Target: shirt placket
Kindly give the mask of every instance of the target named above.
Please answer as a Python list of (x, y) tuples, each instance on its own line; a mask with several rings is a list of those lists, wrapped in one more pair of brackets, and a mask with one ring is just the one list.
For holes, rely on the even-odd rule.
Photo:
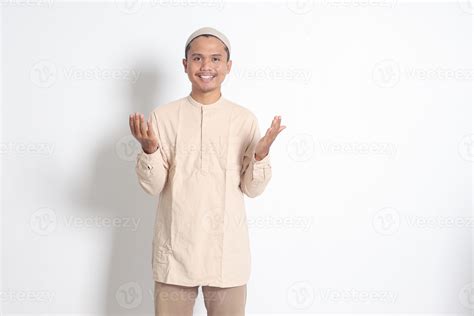
[(204, 175), (207, 173), (208, 169), (209, 157), (208, 158), (207, 141), (208, 136), (207, 133), (207, 129), (206, 127), (208, 123), (208, 118), (207, 111), (203, 108), (201, 108), (201, 146), (200, 151), (201, 159), (200, 157), (201, 163), (201, 171)]

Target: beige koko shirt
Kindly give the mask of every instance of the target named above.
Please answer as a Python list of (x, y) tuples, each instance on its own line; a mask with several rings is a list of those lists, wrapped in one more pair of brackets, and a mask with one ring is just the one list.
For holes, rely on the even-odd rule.
[(154, 279), (160, 282), (188, 286), (205, 285), (221, 287), (230, 287), (246, 284), (250, 276), (251, 260), (248, 229), (243, 194), (254, 198), (263, 192), (272, 175), (269, 155), (260, 161), (255, 160), (254, 149), (260, 138), (260, 133), (257, 118), (250, 110), (226, 99), (221, 95), (220, 99), (214, 103), (205, 105), (198, 102), (189, 95), (156, 108), (151, 114), (153, 128), (158, 138), (160, 147), (154, 154), (147, 154), (142, 151), (137, 156), (136, 171), (141, 187), (151, 195), (159, 195), (154, 231), (152, 259), (152, 267)]

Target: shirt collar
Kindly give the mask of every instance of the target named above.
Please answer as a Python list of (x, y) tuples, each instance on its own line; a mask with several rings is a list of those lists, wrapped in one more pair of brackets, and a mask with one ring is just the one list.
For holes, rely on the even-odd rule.
[(192, 99), (191, 92), (186, 98), (189, 103), (193, 106), (198, 108), (202, 108), (203, 110), (219, 108), (223, 106), (224, 104), (224, 99), (221, 92), (220, 98), (215, 102), (210, 104), (203, 104), (197, 101), (193, 98)]

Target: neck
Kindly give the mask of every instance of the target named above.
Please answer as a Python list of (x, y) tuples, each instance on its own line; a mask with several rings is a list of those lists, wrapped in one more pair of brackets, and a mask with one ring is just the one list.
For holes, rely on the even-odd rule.
[(220, 89), (217, 89), (212, 91), (206, 92), (200, 92), (193, 90), (192, 89), (191, 96), (192, 98), (198, 102), (205, 105), (214, 103), (221, 97), (221, 93)]

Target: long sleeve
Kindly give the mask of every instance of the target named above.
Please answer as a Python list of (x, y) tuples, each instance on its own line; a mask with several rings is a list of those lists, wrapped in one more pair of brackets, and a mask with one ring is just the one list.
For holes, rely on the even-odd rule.
[(137, 174), (139, 184), (145, 191), (151, 195), (159, 195), (163, 188), (167, 180), (169, 164), (168, 163), (163, 148), (157, 125), (156, 113), (152, 112), (152, 127), (158, 138), (159, 148), (154, 153), (150, 154), (145, 153), (141, 147), (140, 151), (137, 155), (136, 165), (135, 170)]
[(249, 136), (248, 145), (246, 148), (243, 159), (240, 186), (243, 193), (252, 198), (262, 194), (266, 187), (272, 176), (272, 173), (269, 154), (259, 161), (255, 160), (255, 147), (261, 137), (257, 119), (254, 116), (251, 126)]

